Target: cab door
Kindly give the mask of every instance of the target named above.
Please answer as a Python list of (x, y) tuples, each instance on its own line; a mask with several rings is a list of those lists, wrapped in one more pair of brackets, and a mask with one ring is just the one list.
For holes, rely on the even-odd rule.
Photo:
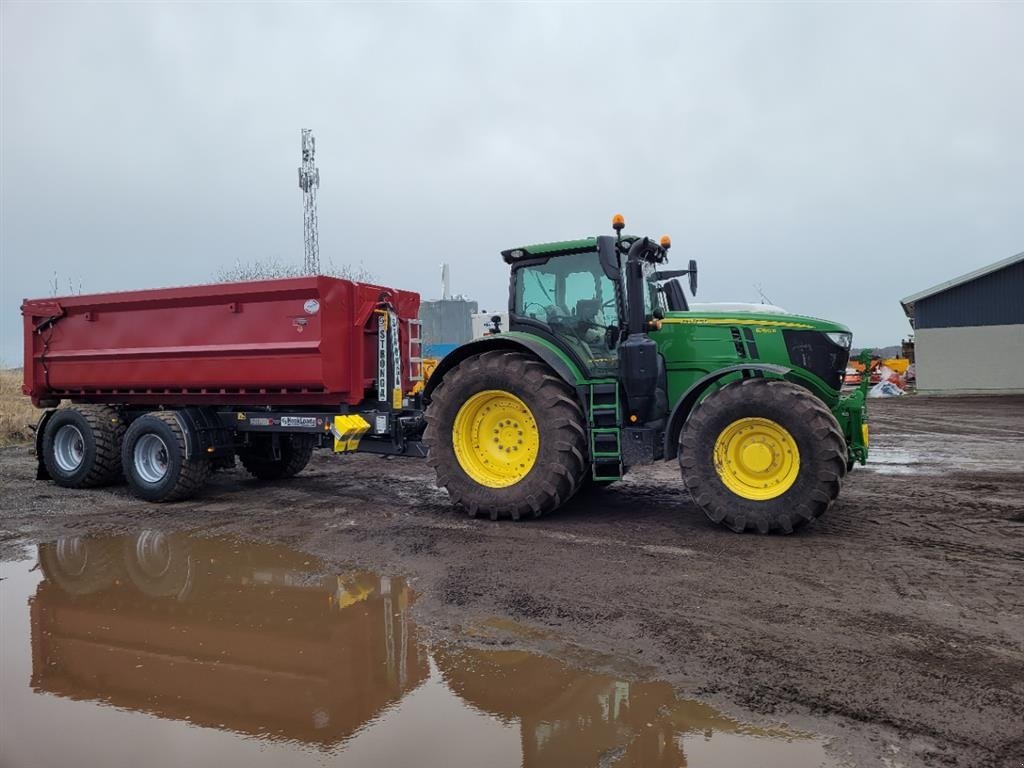
[(618, 285), (606, 275), (599, 263), (596, 251), (561, 255), (518, 265), (513, 272), (513, 329), (536, 333), (548, 337), (571, 356), (590, 377), (616, 376), (618, 369), (617, 341), (619, 336)]

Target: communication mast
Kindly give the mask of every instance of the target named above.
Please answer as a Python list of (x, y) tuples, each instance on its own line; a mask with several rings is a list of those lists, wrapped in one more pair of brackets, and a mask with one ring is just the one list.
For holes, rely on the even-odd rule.
[(318, 274), (320, 270), (317, 211), (316, 202), (319, 183), (319, 170), (315, 164), (315, 140), (310, 129), (301, 129), (301, 165), (298, 169), (299, 187), (303, 191), (304, 209), (304, 273), (312, 275)]

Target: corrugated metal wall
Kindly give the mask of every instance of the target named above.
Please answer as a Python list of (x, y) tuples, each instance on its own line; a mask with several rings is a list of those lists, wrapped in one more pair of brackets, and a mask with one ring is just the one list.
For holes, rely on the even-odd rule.
[(917, 302), (914, 310), (915, 318), (914, 325), (916, 329), (998, 325), (1024, 324), (1024, 262), (1017, 262), (997, 271)]
[(420, 306), (420, 316), (425, 351), (428, 356), (443, 356), (454, 346), (464, 344), (472, 339), (472, 316), (477, 310), (477, 302), (461, 299), (422, 302)]
[(1020, 393), (1024, 391), (1024, 323), (1014, 325), (935, 328), (917, 330), (915, 337), (917, 385), (919, 393)]

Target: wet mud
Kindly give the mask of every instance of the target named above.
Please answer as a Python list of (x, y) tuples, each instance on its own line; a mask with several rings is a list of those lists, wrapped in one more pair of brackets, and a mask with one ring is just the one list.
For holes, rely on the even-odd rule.
[[(686, 498), (673, 465), (647, 468), (608, 488), (591, 490), (550, 519), (518, 524), (470, 520), (449, 505), (422, 462), (322, 455), (294, 481), (258, 484), (239, 472), (221, 472), (200, 498), (177, 505), (148, 505), (132, 499), (122, 485), (99, 491), (70, 491), (34, 481), (34, 461), (25, 447), (0, 451), (0, 556), (3, 560), (4, 765), (65, 764), (69, 744), (97, 744), (108, 752), (79, 764), (137, 764), (140, 753), (156, 766), (169, 754), (233, 764), (301, 765), (310, 755), (339, 754), (350, 764), (454, 764), (567, 765), (863, 765), (1008, 766), (1024, 759), (1024, 398), (907, 398), (872, 403), (873, 462), (849, 475), (838, 503), (820, 522), (791, 537), (738, 536), (710, 524)], [(52, 749), (48, 761), (32, 758), (32, 741)]]

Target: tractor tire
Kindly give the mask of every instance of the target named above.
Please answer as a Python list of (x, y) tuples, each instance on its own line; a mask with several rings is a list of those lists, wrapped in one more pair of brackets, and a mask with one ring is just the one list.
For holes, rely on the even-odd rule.
[(147, 501), (160, 502), (178, 501), (193, 496), (207, 480), (212, 471), (212, 460), (206, 455), (186, 457), (186, 437), (174, 413), (169, 411), (154, 411), (140, 417), (133, 422), (125, 434), (122, 451), (122, 462), (125, 475), (134, 494)]
[(293, 477), (303, 470), (311, 459), (315, 446), (314, 436), (306, 434), (286, 434), (280, 436), (280, 458), (276, 459), (270, 458), (270, 435), (260, 435), (255, 437), (262, 438), (249, 448), (237, 450), (239, 459), (246, 470), (259, 480), (275, 480)]
[(492, 519), (538, 517), (563, 505), (577, 492), (589, 472), (586, 421), (573, 389), (540, 361), (520, 352), (496, 351), (469, 357), (451, 370), (433, 393), (425, 415), (427, 424), (424, 439), (428, 447), (428, 462), (435, 470), (438, 486), (446, 488), (453, 502), (466, 509), (470, 516), (485, 514)]
[(731, 383), (704, 398), (689, 417), (680, 436), (679, 459), (683, 481), (694, 501), (710, 519), (740, 533), (751, 527), (761, 533), (780, 532), (789, 534), (825, 513), (838, 495), (847, 467), (847, 446), (839, 425), (826, 405), (806, 389), (790, 382), (753, 378)]
[(117, 410), (107, 406), (82, 405), (58, 410), (47, 420), (41, 444), (42, 459), (47, 472), (57, 485), (70, 488), (97, 487), (115, 482), (121, 476), (121, 444), (125, 431), (124, 422)]

